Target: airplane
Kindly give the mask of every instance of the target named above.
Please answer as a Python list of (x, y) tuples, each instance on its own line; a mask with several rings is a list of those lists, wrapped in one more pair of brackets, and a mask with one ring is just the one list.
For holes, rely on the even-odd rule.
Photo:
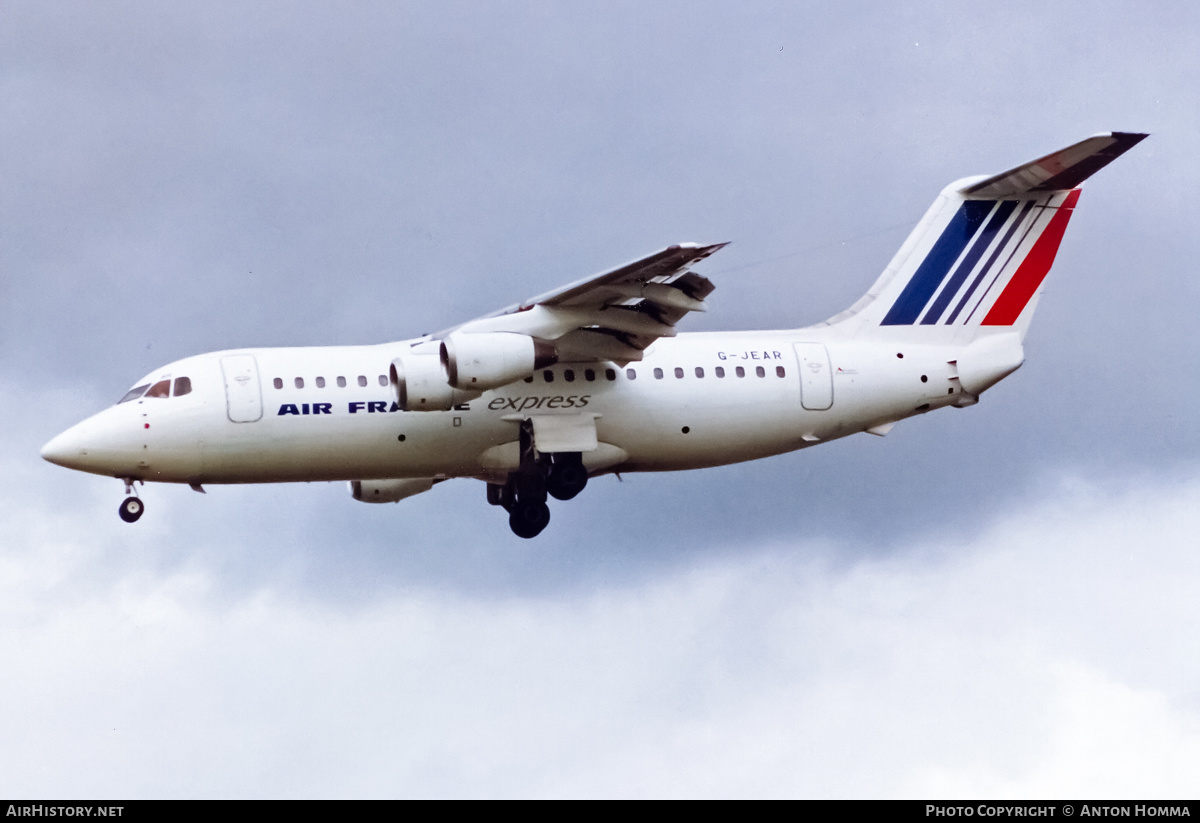
[(169, 362), (141, 379), (116, 403), (48, 441), (40, 454), (54, 465), (121, 479), (126, 486), (119, 517), (132, 524), (145, 510), (136, 488), (148, 481), (186, 484), (203, 493), (203, 485), (348, 480), (353, 499), (371, 503), (398, 502), (453, 477), (484, 480), (488, 502), (507, 511), (512, 532), (525, 539), (541, 534), (551, 519), (547, 499), (571, 500), (598, 474), (686, 470), (741, 462), (797, 450), (862, 432), (883, 436), (900, 420), (939, 409), (974, 406), (983, 392), (1023, 365), (1023, 340), (1084, 180), (1144, 139), (1145, 133), (1102, 133), (1005, 172), (961, 179), (944, 188), (875, 283), (853, 306), (821, 323), (796, 330), (677, 333), (677, 325), (689, 312), (703, 311), (715, 285), (692, 269), (727, 244), (676, 244), (633, 262), (435, 334), (380, 345), (226, 350)]

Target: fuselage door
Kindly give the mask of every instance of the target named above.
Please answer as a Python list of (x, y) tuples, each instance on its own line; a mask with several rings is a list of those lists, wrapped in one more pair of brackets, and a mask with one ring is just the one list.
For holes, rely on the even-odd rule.
[(263, 412), (261, 389), (256, 361), (253, 355), (231, 355), (221, 358), (221, 364), (224, 378), (227, 401), (227, 413), (230, 420), (235, 423), (255, 422), (261, 419)]
[(801, 398), (803, 408), (810, 410), (826, 410), (832, 407), (833, 399), (833, 383), (828, 352), (822, 343), (795, 343), (794, 347), (797, 357), (801, 383)]

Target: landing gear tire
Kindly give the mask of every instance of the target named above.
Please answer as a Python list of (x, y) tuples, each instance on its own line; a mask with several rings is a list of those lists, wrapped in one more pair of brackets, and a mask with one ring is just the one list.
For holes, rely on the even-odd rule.
[(543, 502), (518, 502), (511, 510), (509, 521), (513, 533), (522, 538), (528, 539), (536, 536), (541, 533), (549, 523), (550, 513), (548, 506)]
[(588, 474), (578, 454), (572, 455), (555, 455), (554, 461), (551, 465), (546, 483), (547, 492), (556, 499), (564, 501), (572, 499), (580, 493), (586, 485), (588, 480)]
[(144, 505), (140, 499), (136, 497), (128, 497), (122, 501), (119, 507), (119, 516), (124, 522), (131, 523), (136, 522), (142, 515), (144, 511)]

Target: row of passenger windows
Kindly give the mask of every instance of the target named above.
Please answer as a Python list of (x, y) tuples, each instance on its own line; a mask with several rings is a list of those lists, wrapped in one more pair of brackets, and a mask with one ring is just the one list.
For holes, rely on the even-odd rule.
[[(317, 388), (326, 388), (326, 379), (322, 376), (316, 376), (314, 382)], [(364, 374), (357, 377), (357, 385), (360, 387), (367, 387), (369, 380)], [(305, 387), (305, 381), (303, 377), (295, 377), (293, 381), (295, 388), (302, 389)], [(344, 388), (348, 386), (347, 378), (343, 376), (337, 376), (336, 381), (337, 387)], [(282, 389), (284, 386), (283, 378), (278, 377), (273, 378), (273, 385), (275, 389)], [(378, 375), (378, 385), (386, 387), (389, 381), (386, 375)]]
[[(574, 369), (563, 369), (561, 376), (566, 383), (574, 382), (580, 377), (589, 383), (598, 380), (598, 371), (587, 367), (580, 376)], [(542, 372), (543, 382), (550, 383), (555, 381), (557, 373), (553, 370), (547, 369)], [(603, 372), (604, 379), (614, 382), (617, 378), (617, 371), (607, 367)], [(717, 366), (712, 370), (716, 378), (726, 378), (726, 369), (722, 366)], [(294, 387), (302, 390), (305, 386), (305, 378), (296, 376), (293, 380)], [(732, 371), (736, 377), (743, 378), (747, 376), (746, 368), (738, 366)], [(625, 371), (626, 379), (637, 380), (637, 370), (628, 367)], [(318, 375), (314, 380), (316, 388), (326, 388), (326, 382), (324, 377)], [(340, 388), (344, 388), (348, 385), (346, 376), (337, 376), (336, 385)], [(775, 375), (779, 378), (787, 377), (784, 366), (775, 366)], [(653, 368), (654, 379), (664, 379), (665, 375), (663, 368)], [(358, 387), (366, 387), (369, 382), (365, 375), (358, 375), (357, 380)], [(275, 389), (284, 389), (284, 379), (277, 377), (272, 380)], [(704, 378), (706, 374), (704, 367), (694, 367), (695, 378)], [(676, 378), (681, 379), (685, 377), (685, 368), (675, 367), (673, 371)], [(766, 377), (766, 369), (762, 366), (755, 366), (756, 377), (762, 378)], [(389, 382), (386, 375), (378, 375), (378, 383), (385, 388)], [(533, 375), (523, 379), (527, 383), (531, 383), (535, 380)]]
[[(547, 369), (542, 372), (543, 382), (550, 383), (555, 381), (555, 371)], [(567, 369), (562, 372), (563, 379), (567, 382), (574, 382), (576, 378), (575, 370)], [(716, 378), (726, 378), (726, 369), (722, 366), (717, 366), (712, 370)], [(591, 369), (585, 369), (583, 375), (585, 380), (593, 382), (596, 378), (596, 372)], [(738, 366), (734, 368), (735, 377), (742, 378), (747, 376), (746, 368)], [(675, 378), (683, 379), (686, 373), (684, 368), (676, 366), (673, 370)], [(655, 367), (652, 372), (655, 379), (665, 379), (664, 369)], [(694, 377), (703, 379), (706, 374), (704, 367), (694, 367)], [(625, 370), (627, 379), (632, 380), (637, 379), (637, 371), (632, 367)], [(778, 378), (786, 378), (786, 369), (782, 366), (775, 366), (775, 373)], [(605, 369), (605, 376), (607, 380), (612, 381), (616, 379), (616, 372), (612, 369)], [(760, 378), (766, 377), (766, 368), (758, 365), (755, 369), (756, 376)], [(524, 379), (526, 383), (532, 383), (535, 377), (531, 376)]]
[[(172, 392), (172, 380), (168, 379), (135, 387), (119, 400), (118, 404), (141, 398), (164, 398), (189, 394), (193, 390), (189, 376), (174, 378)], [(589, 368), (583, 370), (582, 378), (591, 383), (597, 379), (597, 370)], [(564, 369), (561, 376), (565, 382), (574, 382), (577, 378), (576, 370)], [(551, 383), (555, 381), (555, 371), (547, 369), (542, 372), (544, 382)], [(609, 381), (615, 381), (618, 375), (614, 369), (608, 367), (604, 372), (604, 378)], [(725, 367), (718, 366), (712, 370), (717, 379), (726, 377)], [(745, 367), (736, 366), (733, 373), (739, 378), (747, 377)], [(294, 377), (294, 387), (302, 390), (305, 386), (304, 377)], [(318, 376), (313, 380), (317, 388), (326, 388), (325, 377)], [(338, 376), (335, 384), (340, 388), (345, 388), (348, 384), (346, 376)], [(635, 380), (638, 374), (634, 368), (626, 368), (626, 379)], [(369, 382), (365, 375), (358, 375), (357, 382), (358, 387), (366, 387)], [(273, 380), (273, 387), (278, 390), (284, 387), (283, 379), (276, 376)], [(662, 368), (653, 368), (654, 379), (663, 379), (665, 375)], [(680, 367), (674, 367), (674, 376), (678, 379), (684, 378), (685, 370)], [(705, 372), (703, 367), (694, 367), (695, 378), (705, 378)], [(782, 378), (787, 375), (783, 366), (775, 366), (776, 377)], [(758, 378), (767, 376), (764, 366), (756, 366), (755, 371)], [(389, 381), (386, 375), (378, 375), (379, 386), (386, 387)], [(532, 375), (523, 380), (527, 383), (532, 383), (534, 379)]]
[(144, 384), (133, 388), (117, 402), (120, 404), (144, 397), (151, 398), (167, 398), (171, 396), (180, 396), (188, 394), (192, 391), (192, 385), (189, 377), (179, 377), (174, 380), (172, 393), (172, 382), (169, 378), (152, 384)]
[[(583, 371), (583, 377), (586, 381), (591, 382), (597, 380), (597, 373), (594, 369), (588, 368)], [(577, 376), (575, 371), (571, 369), (565, 369), (562, 374), (563, 378), (566, 382), (574, 382)], [(616, 371), (611, 368), (606, 368), (604, 372), (605, 379), (609, 381), (615, 381), (617, 376)], [(555, 372), (550, 369), (543, 371), (544, 381), (548, 383), (553, 382), (555, 378)], [(533, 382), (535, 376), (531, 376), (524, 378), (524, 382), (529, 383)]]
[[(726, 378), (726, 371), (724, 367), (718, 366), (712, 371), (717, 378)], [(742, 378), (748, 376), (745, 367), (738, 366), (734, 370), (735, 377)], [(685, 369), (676, 366), (673, 371), (675, 378), (682, 379), (685, 375)], [(766, 369), (762, 366), (755, 366), (755, 375), (760, 378), (766, 377)], [(778, 378), (784, 378), (786, 374), (785, 368), (781, 366), (775, 366), (775, 373)], [(703, 367), (695, 367), (694, 371), (695, 377), (701, 379), (705, 377), (705, 371)], [(664, 375), (663, 370), (656, 367), (653, 371), (655, 379), (663, 379)], [(633, 369), (627, 369), (627, 375), (631, 380), (637, 378)]]

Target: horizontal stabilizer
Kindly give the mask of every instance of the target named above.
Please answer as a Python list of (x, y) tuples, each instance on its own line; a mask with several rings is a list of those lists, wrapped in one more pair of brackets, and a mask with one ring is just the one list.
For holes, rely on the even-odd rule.
[(1032, 194), (1073, 189), (1145, 138), (1148, 134), (1113, 132), (1093, 136), (1071, 146), (1031, 162), (993, 176), (962, 189), (961, 193), (968, 197), (991, 198), (1004, 198)]

